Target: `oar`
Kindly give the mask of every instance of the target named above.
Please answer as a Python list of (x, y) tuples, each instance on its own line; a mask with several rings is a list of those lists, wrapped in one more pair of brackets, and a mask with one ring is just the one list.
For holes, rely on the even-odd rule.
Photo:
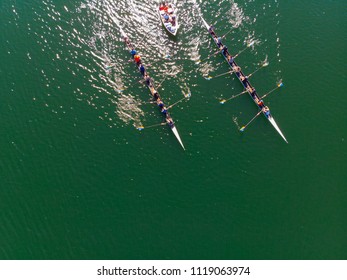
[(225, 38), (227, 34), (228, 35), (234, 28), (233, 28), (226, 33), (226, 34), (221, 37), (221, 38)]
[(114, 90), (118, 93), (122, 93), (124, 91), (123, 87), (122, 89), (116, 89)]
[(159, 126), (166, 125), (166, 122), (158, 124), (157, 124), (144, 127), (145, 126), (140, 126), (135, 129), (138, 129), (140, 131), (146, 128), (149, 128)]
[(106, 71), (107, 71), (112, 69), (116, 64), (114, 63), (110, 63), (112, 64), (106, 65), (104, 67)]
[(165, 76), (163, 80), (161, 81), (157, 87), (157, 89), (159, 89), (164, 81), (165, 81), (168, 76)]
[[(142, 79), (138, 82), (140, 83), (144, 85), (144, 84), (146, 81), (146, 79)], [(151, 77), (150, 80), (151, 81), (153, 81)], [(147, 85), (146, 84), (146, 86), (147, 86)]]
[(264, 67), (268, 66), (269, 64), (270, 63), (266, 62), (264, 64), (253, 72), (251, 74), (247, 75), (247, 78), (249, 78), (258, 71)]
[(150, 101), (146, 102), (137, 102), (139, 103), (133, 102), (127, 102), (127, 104), (141, 105), (154, 104), (158, 102), (156, 101)]
[[(198, 64), (199, 64), (205, 60), (206, 60), (213, 56), (214, 55), (218, 54), (221, 51), (219, 50), (217, 51), (214, 53), (213, 53), (207, 57), (201, 60), (199, 60), (195, 63)], [(249, 47), (253, 45), (256, 42), (252, 41), (252, 42), (246, 45), (248, 46), (236, 55), (233, 57), (235, 58), (239, 55)], [(222, 37), (220, 38), (224, 38), (227, 34), (233, 30), (232, 28), (230, 31), (229, 31)]]
[(234, 71), (232, 71), (232, 70), (221, 74), (219, 74), (215, 76), (210, 76), (204, 78), (207, 80), (211, 80), (211, 79), (219, 77), (225, 75), (233, 73)]
[(241, 127), (240, 131), (242, 131), (243, 132), (250, 123), (261, 114), (262, 110), (260, 110), (246, 125), (242, 127)]
[[(142, 105), (153, 104), (157, 103), (157, 101), (150, 101), (146, 102), (142, 102), (137, 105)], [(132, 103), (135, 104), (137, 103)], [(130, 102), (129, 104), (131, 104)]]
[(251, 46), (256, 42), (254, 41), (250, 42), (252, 43), (247, 44), (246, 48), (245, 48), (239, 52), (239, 53), (234, 56), (235, 59), (237, 56), (238, 56), (247, 49), (249, 49), (247, 48)]
[[(139, 41), (140, 42), (136, 44), (139, 45), (143, 43), (144, 43), (145, 40), (149, 40), (148, 39), (146, 36), (146, 35), (151, 36), (149, 32), (150, 31), (146, 32), (145, 31), (145, 36), (143, 36), (143, 38)], [(154, 29), (150, 30), (151, 31)]]
[(235, 98), (245, 93), (247, 93), (247, 90), (246, 90), (242, 92), (234, 96), (234, 95), (231, 97), (227, 99), (224, 99), (220, 101), (220, 104), (223, 104), (230, 100)]
[[(149, 40), (144, 36), (140, 42), (138, 43), (137, 44), (137, 45), (141, 45), (145, 40)], [(147, 31), (146, 34), (148, 34)]]
[(169, 106), (168, 105), (167, 109), (173, 108), (172, 107), (182, 101), (187, 98), (190, 98), (191, 97), (191, 93), (190, 92), (186, 95), (188, 96), (185, 96), (185, 97), (181, 99)]
[(199, 64), (204, 61), (217, 54), (221, 51), (219, 50), (213, 53), (207, 57), (201, 60), (199, 60), (195, 63), (198, 64)]
[(271, 93), (279, 88), (284, 86), (284, 85), (281, 81), (278, 85), (277, 83), (277, 87), (273, 89), (261, 97), (260, 99), (263, 99)]

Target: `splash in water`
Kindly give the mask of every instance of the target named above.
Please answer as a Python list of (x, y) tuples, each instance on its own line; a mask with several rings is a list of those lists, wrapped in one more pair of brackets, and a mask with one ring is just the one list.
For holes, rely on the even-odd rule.
[(241, 127), (238, 122), (238, 118), (234, 116), (233, 117), (232, 119), (234, 123), (238, 129), (239, 131), (241, 128)]
[(244, 15), (243, 9), (239, 7), (237, 3), (231, 3), (230, 18), (229, 22), (232, 24), (233, 28), (237, 28), (241, 25), (243, 21), (246, 21), (250, 19)]

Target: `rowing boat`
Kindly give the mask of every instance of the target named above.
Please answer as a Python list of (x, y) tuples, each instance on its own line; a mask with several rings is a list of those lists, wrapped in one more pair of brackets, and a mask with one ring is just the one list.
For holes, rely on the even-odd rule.
[(176, 7), (173, 3), (169, 3), (165, 4), (159, 0), (158, 13), (163, 25), (167, 31), (171, 34), (175, 36), (178, 30), (179, 25), (178, 24), (177, 11)]
[(251, 85), (249, 81), (233, 58), (232, 60), (227, 59), (231, 57), (227, 49), (225, 51), (223, 50), (224, 46), (222, 42), (220, 37), (218, 37), (214, 31), (212, 26), (208, 25), (202, 16), (201, 18), (204, 24), (216, 45), (220, 49), (222, 54), (232, 70), (231, 73), (235, 74), (243, 86), (247, 91), (260, 110), (264, 113), (263, 114), (268, 120), (284, 140), (287, 144), (288, 142), (277, 124), (270, 112), (267, 106), (265, 106), (263, 102), (256, 92), (255, 88)]
[[(170, 128), (180, 144), (185, 151), (185, 148), (178, 132), (173, 120), (168, 112), (164, 112), (165, 117), (165, 121), (166, 123)], [(158, 92), (154, 87), (153, 83), (150, 80), (148, 84), (147, 81), (145, 77), (145, 75), (143, 75), (144, 80), (145, 79), (147, 86), (150, 90), (151, 94), (153, 97), (157, 102), (162, 100)], [(120, 28), (124, 41), (127, 47), (130, 51), (136, 48), (134, 48), (134, 47), (130, 41), (126, 33)], [(135, 65), (139, 68), (139, 65), (134, 61)], [(142, 74), (140, 70), (140, 68), (139, 70), (142, 76)]]

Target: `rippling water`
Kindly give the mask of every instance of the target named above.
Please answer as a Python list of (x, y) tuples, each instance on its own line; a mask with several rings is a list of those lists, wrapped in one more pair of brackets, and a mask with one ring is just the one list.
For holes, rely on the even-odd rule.
[[(164, 30), (158, 20), (155, 1), (148, 4), (141, 1), (131, 1), (84, 1), (75, 5), (60, 5), (51, 1), (45, 1), (27, 9), (33, 16), (32, 22), (23, 27), (15, 6), (13, 4), (14, 23), (20, 28), (26, 28), (29, 36), (33, 37), (46, 58), (46, 65), (40, 65), (43, 69), (38, 69), (46, 87), (54, 87), (61, 88), (57, 76), (61, 71), (70, 73), (70, 84), (73, 88), (71, 97), (95, 107), (101, 119), (111, 127), (117, 127), (130, 124), (137, 126), (145, 115), (143, 109), (139, 104), (144, 100), (142, 92), (143, 85), (136, 83), (141, 80), (136, 74), (123, 47), (119, 27), (123, 27), (137, 47), (145, 62), (150, 65), (149, 70), (158, 84), (168, 76), (173, 83), (167, 90), (165, 99), (171, 101), (179, 98), (198, 85), (197, 75), (216, 71), (220, 64), (216, 65), (213, 60), (207, 61), (198, 69), (195, 62), (201, 58), (201, 54), (206, 55), (206, 50), (211, 49), (211, 43), (203, 28), (197, 29), (196, 20), (214, 5), (196, 1), (189, 1), (178, 3), (179, 19), (181, 26), (178, 38), (171, 38)], [(255, 35), (252, 25), (256, 23), (259, 16), (264, 17), (268, 13), (278, 18), (278, 3), (264, 5), (261, 15), (257, 14), (252, 19), (244, 13), (237, 3), (230, 1), (228, 10), (220, 9), (215, 13), (215, 20), (230, 24), (235, 30), (231, 35), (237, 35), (230, 42), (241, 45), (254, 39)], [(267, 39), (261, 34), (256, 41), (258, 45), (266, 43)], [(84, 83), (79, 86), (71, 83), (77, 76)], [(65, 114), (63, 108), (53, 108), (54, 113)], [(280, 62), (279, 37), (275, 46), (278, 50), (277, 57)], [(33, 52), (28, 48), (27, 59), (32, 61)], [(48, 97), (44, 99), (45, 106), (53, 106)], [(258, 58), (263, 59), (268, 56), (263, 53)], [(268, 34), (279, 36), (277, 30), (273, 30), (274, 34)], [(272, 45), (267, 44), (266, 48), (274, 49)], [(259, 55), (255, 51), (256, 61)], [(258, 67), (256, 62), (252, 67)], [(198, 25), (202, 25), (199, 19)]]
[[(0, 175), (1, 197), (0, 258), (9, 259), (118, 259), (254, 259), (273, 258), (285, 259), (346, 258), (344, 214), (346, 210), (345, 172), (346, 168), (346, 128), (343, 102), (346, 75), (344, 63), (346, 40), (343, 36), (347, 27), (343, 1), (317, 1), (313, 3), (296, 3), (273, 0), (266, 1), (198, 0), (177, 1), (180, 26), (177, 37), (171, 37), (163, 28), (157, 14), (157, 1), (122, 0), (110, 1), (23, 1), (5, 0), (0, 2), (1, 14), (1, 106), (2, 121)], [(242, 134), (237, 130), (258, 112), (247, 95), (221, 106), (218, 101), (241, 92), (242, 88), (238, 81), (229, 75), (207, 81), (204, 77), (218, 75), (229, 70), (221, 55), (213, 55), (214, 45), (200, 19), (200, 15), (216, 27), (216, 32), (221, 35), (228, 33), (224, 40), (232, 54), (237, 54), (251, 41), (256, 42), (236, 59), (245, 73), (253, 73), (264, 63), (269, 63), (252, 77), (252, 83), (262, 95), (273, 89), (278, 81), (283, 80), (286, 87), (268, 96), (266, 102), (290, 143), (286, 145), (265, 119), (259, 118)], [(150, 95), (124, 46), (120, 28), (128, 34), (157, 85), (161, 84), (160, 93), (167, 104), (172, 104), (191, 92), (191, 97), (172, 108), (171, 113), (187, 149), (184, 153), (167, 127), (157, 127), (138, 132), (134, 127), (155, 125), (163, 120), (155, 105), (149, 103)]]

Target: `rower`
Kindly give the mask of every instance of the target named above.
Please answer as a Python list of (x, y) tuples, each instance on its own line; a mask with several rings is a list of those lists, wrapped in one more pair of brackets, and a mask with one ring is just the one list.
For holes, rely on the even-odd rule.
[(241, 74), (240, 75), (240, 79), (242, 83), (246, 88), (247, 85), (247, 77)]
[(247, 85), (246, 90), (250, 93), (252, 94), (254, 92), (254, 88), (251, 86), (250, 85), (248, 82)]
[(241, 71), (241, 68), (240, 67), (235, 65), (234, 67), (233, 65), (233, 70), (236, 74), (237, 73)]
[(268, 107), (266, 106), (264, 107), (262, 108), (264, 109), (262, 109), (268, 119), (269, 115), (270, 117), (270, 111)]
[(259, 100), (259, 98), (257, 103), (260, 108), (263, 108), (264, 106), (263, 100)]
[(221, 37), (217, 37), (219, 38), (215, 38), (215, 41), (219, 49), (222, 45), (222, 41)]
[(155, 100), (158, 100), (159, 99), (159, 95), (157, 91), (155, 89), (153, 92), (153, 96)]
[(134, 59), (137, 65), (140, 65), (141, 63), (141, 59), (140, 55), (136, 54), (134, 55)]
[(164, 106), (164, 105), (163, 101), (159, 98), (157, 100), (157, 105), (161, 108), (165, 107)]
[(216, 34), (214, 32), (214, 27), (212, 24), (209, 28), (208, 32), (209, 30), (209, 32), (212, 36), (216, 36)]
[(145, 75), (145, 68), (143, 64), (141, 64), (139, 68), (140, 71), (143, 76)]
[(124, 37), (124, 41), (126, 44), (130, 44), (130, 42), (128, 38), (126, 37)]
[(222, 54), (225, 56), (227, 56), (228, 51), (228, 47), (225, 45), (224, 45), (222, 50)]
[(230, 55), (228, 55), (227, 60), (228, 58), (228, 62), (231, 66), (234, 61), (233, 57)]
[(166, 121), (168, 125), (172, 128), (174, 125), (174, 123), (172, 119), (168, 113), (166, 116)]
[(168, 110), (167, 109), (164, 105), (161, 110), (161, 112), (165, 115), (166, 115)]
[(130, 54), (132, 55), (133, 59), (134, 57), (137, 53), (135, 49), (133, 47), (130, 52)]
[(144, 74), (146, 75), (144, 76), (146, 85), (149, 86), (151, 85), (151, 79), (149, 75), (148, 74)]

